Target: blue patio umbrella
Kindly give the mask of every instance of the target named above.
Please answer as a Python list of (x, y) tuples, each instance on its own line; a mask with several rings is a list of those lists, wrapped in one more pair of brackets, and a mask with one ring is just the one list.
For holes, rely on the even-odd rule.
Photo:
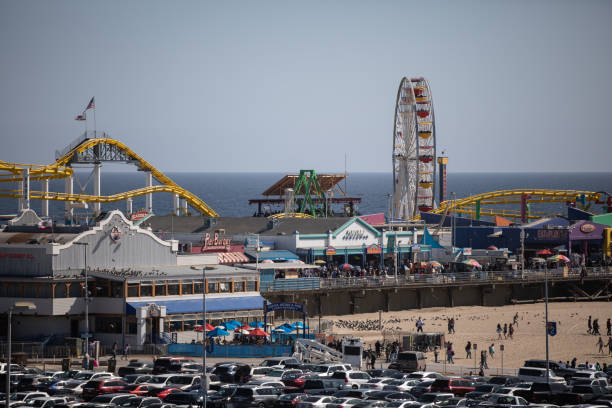
[(242, 323), (236, 320), (232, 320), (226, 323), (229, 323), (236, 327), (241, 327), (242, 325)]
[(230, 334), (230, 332), (219, 327), (216, 327), (215, 329), (206, 333), (207, 336), (210, 337), (226, 336)]
[(301, 329), (305, 328), (308, 329), (310, 328), (306, 325), (304, 328), (304, 324), (301, 322), (299, 321), (294, 324), (294, 326), (297, 328)]
[(284, 324), (279, 326), (274, 329), (275, 332), (280, 332), (289, 333), (295, 330), (296, 329), (287, 324), (288, 325)]
[(236, 328), (241, 326), (241, 324), (236, 325), (231, 321), (227, 321), (229, 322), (225, 322), (221, 325), (219, 326), (223, 326), (226, 330), (235, 330)]
[(249, 322), (249, 326), (253, 327), (254, 328), (264, 328), (264, 324), (263, 322), (255, 321), (250, 323)]

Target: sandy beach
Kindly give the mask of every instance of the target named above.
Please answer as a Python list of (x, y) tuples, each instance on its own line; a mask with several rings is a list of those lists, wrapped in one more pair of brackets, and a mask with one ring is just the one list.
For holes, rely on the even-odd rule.
[[(478, 344), (478, 352), (494, 343), (496, 353), (493, 359), (489, 358), (488, 362), (490, 367), (499, 367), (501, 363), (500, 345), (504, 344), (504, 367), (521, 367), (525, 359), (545, 359), (545, 307), (543, 303), (522, 305), (514, 305), (499, 307), (473, 307), (433, 308), (382, 313), (383, 331), (388, 334), (393, 331), (416, 332), (415, 322), (420, 317), (424, 320), (424, 332), (445, 332), (446, 340), (452, 342), (455, 353), (455, 363), (459, 365), (473, 366), (474, 362), (466, 359), (465, 346), (468, 341)], [(604, 345), (604, 353), (599, 353), (596, 344), (599, 337), (587, 334), (587, 322), (590, 314), (593, 319), (599, 318), (600, 330), (604, 344), (609, 340), (606, 334), (606, 320), (612, 317), (612, 303), (604, 302), (588, 302), (580, 303), (549, 303), (549, 321), (557, 321), (557, 335), (549, 338), (550, 360), (567, 361), (576, 356), (579, 363), (584, 361), (612, 364), (612, 357)], [(368, 348), (378, 340), (382, 340), (383, 336), (379, 330), (357, 331), (334, 325), (333, 333), (340, 336), (351, 335), (362, 338)], [(513, 339), (499, 340), (496, 331), (497, 323), (511, 323), (516, 312), (519, 316), (518, 323)], [(345, 316), (326, 316), (322, 318), (330, 321), (379, 320), (378, 312)], [(447, 334), (447, 318), (455, 317), (455, 334)], [(433, 361), (433, 353), (428, 353), (428, 360)]]

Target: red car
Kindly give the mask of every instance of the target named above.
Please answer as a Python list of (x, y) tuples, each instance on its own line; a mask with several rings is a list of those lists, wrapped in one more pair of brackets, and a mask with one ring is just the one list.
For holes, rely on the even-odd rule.
[(103, 379), (92, 380), (87, 382), (83, 387), (83, 400), (88, 401), (98, 395), (104, 394), (117, 393), (124, 391), (128, 384), (121, 380), (115, 379), (111, 379), (101, 378)]
[(170, 394), (179, 392), (183, 392), (183, 390), (177, 388), (171, 387), (169, 388), (159, 389), (151, 391), (150, 396), (152, 393), (152, 395), (157, 397), (163, 400)]
[(475, 386), (473, 382), (467, 379), (457, 378), (448, 378), (444, 379), (436, 379), (431, 386), (431, 392), (439, 392), (452, 393), (456, 396), (464, 396), (466, 394), (475, 390)]
[(147, 395), (153, 390), (157, 390), (156, 388), (150, 385), (142, 384), (131, 384), (126, 387), (125, 391), (129, 392), (129, 393), (134, 395), (143, 396)]

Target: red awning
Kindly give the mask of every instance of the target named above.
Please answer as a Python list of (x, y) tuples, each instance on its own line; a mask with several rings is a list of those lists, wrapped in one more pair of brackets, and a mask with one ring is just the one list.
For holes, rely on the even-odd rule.
[(244, 263), (249, 263), (249, 258), (241, 252), (229, 252), (227, 253), (218, 253), (218, 260), (219, 264), (223, 264)]

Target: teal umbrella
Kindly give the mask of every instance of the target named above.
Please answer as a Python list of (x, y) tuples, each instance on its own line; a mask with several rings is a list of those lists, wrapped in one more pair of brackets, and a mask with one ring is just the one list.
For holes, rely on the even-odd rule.
[(216, 327), (215, 329), (206, 333), (207, 336), (209, 337), (213, 337), (226, 336), (230, 334), (230, 332), (219, 327)]

